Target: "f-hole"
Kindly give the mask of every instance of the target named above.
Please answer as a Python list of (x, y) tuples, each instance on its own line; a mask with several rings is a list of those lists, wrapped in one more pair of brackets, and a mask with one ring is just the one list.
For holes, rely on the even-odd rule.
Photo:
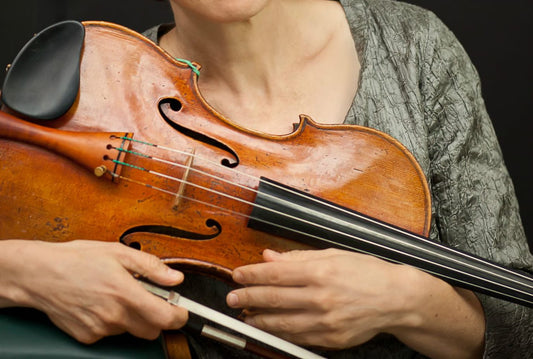
[(159, 106), (159, 111), (164, 121), (174, 129), (186, 136), (229, 153), (234, 158), (224, 158), (219, 162), (224, 166), (231, 168), (237, 167), (239, 163), (239, 159), (236, 153), (227, 145), (213, 138), (183, 126), (175, 122), (168, 117), (164, 112), (172, 111), (178, 114), (183, 108), (182, 102), (174, 98), (167, 98), (160, 101)]
[(138, 235), (147, 235), (151, 234), (162, 235), (170, 237), (193, 240), (197, 240), (199, 241), (212, 239), (218, 236), (222, 231), (222, 227), (219, 222), (213, 219), (207, 219), (205, 223), (206, 227), (211, 230), (211, 232), (202, 233), (187, 231), (182, 229), (169, 226), (155, 225), (143, 225), (130, 228), (123, 233), (120, 237), (120, 242), (128, 246), (138, 250), (142, 250), (142, 244), (133, 238), (129, 238), (127, 237)]

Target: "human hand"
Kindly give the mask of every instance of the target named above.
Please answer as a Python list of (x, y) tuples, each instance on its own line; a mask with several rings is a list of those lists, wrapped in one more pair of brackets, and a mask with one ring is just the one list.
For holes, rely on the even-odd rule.
[(338, 349), (350, 347), (366, 342), (378, 333), (390, 331), (415, 319), (411, 311), (409, 286), (404, 285), (414, 269), (407, 266), (394, 264), (366, 255), (333, 249), (313, 251), (293, 251), (280, 254), (269, 250), (262, 253), (266, 262), (236, 268), (232, 276), (235, 281), (248, 287), (235, 290), (228, 294), (227, 301), (230, 306), (236, 308), (245, 308), (246, 322), (295, 343), (325, 348)]
[(17, 254), (22, 265), (11, 267), (8, 274), (12, 285), (16, 282), (16, 289), (11, 291), (11, 302), (17, 305), (33, 307), (46, 313), (57, 326), (78, 340), (84, 343), (92, 343), (103, 337), (127, 332), (144, 339), (155, 339), (163, 329), (178, 329), (186, 323), (189, 314), (185, 309), (173, 306), (148, 292), (133, 278), (132, 273), (136, 273), (158, 284), (165, 286), (178, 285), (183, 279), (182, 273), (171, 269), (165, 265), (155, 256), (135, 250), (118, 243), (79, 240), (65, 243), (54, 243), (35, 241), (18, 241)]

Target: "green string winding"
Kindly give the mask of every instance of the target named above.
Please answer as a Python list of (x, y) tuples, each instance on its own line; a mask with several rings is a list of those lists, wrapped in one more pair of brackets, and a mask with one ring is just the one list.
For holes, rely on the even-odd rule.
[(184, 63), (188, 65), (193, 71), (197, 76), (200, 76), (200, 72), (198, 68), (190, 61), (185, 59), (177, 58), (175, 58), (176, 60)]

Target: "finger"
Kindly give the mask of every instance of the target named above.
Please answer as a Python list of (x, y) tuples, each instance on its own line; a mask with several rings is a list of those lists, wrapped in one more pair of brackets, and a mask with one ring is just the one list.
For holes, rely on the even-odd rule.
[(128, 305), (137, 309), (134, 311), (145, 320), (150, 323), (162, 329), (179, 329), (184, 325), (188, 318), (188, 312), (185, 308), (174, 305), (148, 291), (138, 282), (132, 279), (134, 283), (130, 284), (133, 291), (129, 297)]
[(287, 310), (302, 309), (325, 312), (327, 304), (318, 297), (314, 295), (312, 290), (300, 287), (282, 287), (258, 286), (238, 289), (231, 292), (227, 295), (227, 303), (230, 307), (237, 308), (251, 308)]
[(246, 285), (266, 285), (289, 286), (303, 286), (309, 284), (309, 270), (314, 270), (307, 265), (307, 262), (267, 262), (265, 263), (254, 264), (236, 268), (233, 272), (232, 277), (235, 282)]
[[(123, 324), (123, 320), (127, 315), (118, 315), (119, 321), (114, 321), (106, 320), (97, 313), (96, 306), (91, 308), (79, 309), (72, 315), (68, 313), (59, 312), (55, 311), (47, 314), (50, 319), (55, 325), (74, 338), (79, 341), (86, 344), (91, 344), (106, 336), (122, 334), (127, 331)], [(112, 310), (105, 310), (107, 315)]]
[[(127, 308), (126, 314), (123, 318), (123, 329), (140, 338), (153, 339), (158, 336), (160, 331), (166, 329), (179, 329), (185, 324), (188, 318), (188, 311), (183, 308), (174, 306), (149, 292), (136, 280), (127, 273), (121, 281), (121, 289), (123, 293), (124, 307)], [(158, 284), (171, 286), (181, 283), (183, 279), (183, 274), (165, 265), (155, 256), (122, 245), (119, 249), (118, 261), (127, 269), (143, 276)], [(111, 320), (121, 321), (116, 318)]]
[[(303, 260), (284, 260), (254, 264), (239, 267), (234, 270), (232, 276), (233, 280), (237, 283), (245, 285), (265, 285), (288, 286), (304, 286), (321, 284), (325, 280), (331, 275), (332, 261), (334, 258), (327, 253), (321, 255), (311, 254), (315, 259)], [(296, 257), (301, 254), (295, 254)]]
[(358, 325), (353, 323), (347, 328), (343, 328), (343, 323), (339, 323), (335, 320), (331, 320), (331, 316), (325, 316), (320, 313), (304, 312), (297, 312), (281, 313), (262, 313), (249, 316), (244, 319), (246, 323), (253, 326), (271, 333), (276, 336), (284, 339), (299, 345), (309, 346), (332, 349), (342, 349), (361, 344), (369, 340), (377, 334), (377, 331), (363, 327), (358, 327)]
[[(158, 337), (162, 330), (170, 330), (179, 329), (184, 326), (188, 318), (188, 312), (183, 308), (170, 305), (159, 298), (154, 298), (161, 302), (162, 307), (148, 313), (146, 311), (134, 313), (133, 315), (129, 316), (126, 322), (127, 331), (133, 335), (142, 338), (152, 340)], [(162, 309), (162, 313), (158, 311)]]
[(131, 285), (133, 289), (129, 297), (129, 301), (126, 306), (129, 310), (127, 312), (128, 314), (124, 320), (125, 329), (132, 334), (139, 337), (147, 339), (152, 339), (156, 338), (161, 330), (180, 329), (187, 322), (188, 316), (188, 311), (184, 308), (175, 306), (145, 290), (139, 283), (134, 280), (134, 283)]
[(100, 339), (105, 335), (98, 334), (84, 326), (82, 322), (70, 319), (63, 316), (57, 315), (48, 315), (49, 319), (59, 328), (66, 333), (80, 342), (87, 344), (92, 344)]
[[(264, 313), (248, 316), (244, 319), (246, 323), (255, 327), (291, 341), (291, 342), (303, 340), (307, 333), (324, 333), (332, 330), (332, 328), (325, 328), (320, 319), (320, 315), (315, 314), (308, 312), (291, 312), (289, 313), (281, 312), (275, 313)], [(307, 344), (311, 344), (314, 342), (309, 342)]]
[(377, 333), (368, 333), (364, 331), (359, 335), (349, 335), (352, 333), (341, 333), (334, 331), (315, 331), (306, 332), (302, 331), (294, 333), (270, 332), (274, 335), (297, 345), (316, 348), (316, 349), (329, 350), (337, 350), (344, 349), (365, 343), (373, 337)]
[(161, 285), (168, 286), (173, 286), (182, 282), (184, 277), (182, 273), (167, 266), (156, 256), (143, 252), (121, 245), (120, 244), (119, 255), (119, 260), (122, 265), (129, 270), (151, 280), (152, 281)]
[(268, 262), (273, 261), (302, 261), (325, 258), (341, 254), (347, 252), (336, 249), (330, 248), (332, 249), (316, 250), (294, 250), (286, 252), (277, 252), (269, 249), (263, 250), (263, 256), (264, 260)]

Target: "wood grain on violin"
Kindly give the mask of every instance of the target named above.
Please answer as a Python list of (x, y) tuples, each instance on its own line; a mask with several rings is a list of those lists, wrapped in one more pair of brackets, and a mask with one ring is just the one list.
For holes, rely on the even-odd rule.
[[(266, 248), (282, 251), (299, 248), (336, 247), (373, 254), (392, 261), (413, 265), (458, 285), (533, 306), (532, 279), (424, 239), (429, 233), (431, 205), (426, 179), (414, 158), (398, 141), (373, 129), (346, 125), (319, 125), (303, 115), (291, 135), (275, 136), (252, 132), (234, 125), (208, 105), (199, 93), (194, 65), (177, 61), (140, 35), (117, 25), (87, 21), (80, 67), (81, 80), (78, 96), (69, 111), (61, 117), (46, 123), (47, 128), (70, 132), (52, 132), (28, 125), (3, 112), (0, 117), (0, 238), (17, 238), (65, 241), (81, 238), (122, 242), (154, 254), (168, 262), (227, 278), (234, 267), (261, 261), (261, 252)], [(80, 132), (106, 132), (106, 135), (79, 135)], [(78, 139), (106, 136), (103, 142)], [(93, 170), (106, 175), (107, 179), (96, 176)]]

